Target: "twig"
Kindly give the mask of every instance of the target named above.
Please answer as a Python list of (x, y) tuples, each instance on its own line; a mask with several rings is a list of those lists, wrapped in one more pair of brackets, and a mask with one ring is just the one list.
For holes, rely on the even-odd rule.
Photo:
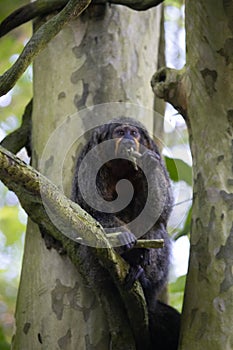
[[(137, 248), (143, 248), (154, 249), (163, 248), (164, 246), (164, 240), (162, 239), (139, 239), (135, 242), (137, 243), (132, 247), (132, 249)], [(117, 237), (117, 236), (121, 234), (121, 232), (109, 233), (108, 232), (107, 236), (112, 246), (116, 246), (119, 245), (119, 241)]]
[(16, 130), (10, 134), (5, 137), (0, 144), (1, 146), (5, 148), (11, 152), (16, 154), (19, 151), (24, 147), (26, 147), (29, 157), (30, 155), (30, 142), (31, 124), (32, 104), (32, 100), (30, 100), (25, 109), (24, 113), (22, 117), (22, 123), (20, 127)]
[(141, 158), (142, 155), (139, 152), (135, 151), (131, 146), (131, 148), (127, 150), (128, 157), (131, 162), (133, 163), (134, 167), (134, 169), (137, 171), (138, 170), (137, 159)]
[(6, 94), (15, 84), (19, 78), (25, 71), (34, 58), (39, 52), (45, 48), (48, 43), (62, 28), (70, 19), (73, 15), (77, 16), (81, 14), (87, 7), (90, 4), (91, 0), (70, 0), (64, 8), (60, 12), (60, 13), (53, 17), (47, 22), (40, 27), (32, 37), (25, 47), (21, 54), (13, 66), (0, 77), (0, 96)]
[(193, 200), (192, 196), (191, 198), (184, 200), (180, 202), (174, 204), (173, 207), (180, 205), (181, 205), (187, 202), (191, 202)]
[(135, 248), (141, 248), (154, 249), (163, 248), (164, 246), (164, 240), (162, 239), (158, 239), (150, 240), (138, 239), (134, 247)]
[(128, 151), (128, 154), (132, 156), (133, 157), (138, 159), (142, 157), (142, 154), (136, 151), (131, 147)]

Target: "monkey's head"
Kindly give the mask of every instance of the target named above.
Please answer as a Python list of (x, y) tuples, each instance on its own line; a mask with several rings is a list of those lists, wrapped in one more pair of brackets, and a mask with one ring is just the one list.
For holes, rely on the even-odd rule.
[(89, 143), (93, 146), (100, 144), (104, 141), (109, 140), (113, 140), (112, 147), (108, 149), (108, 152), (113, 154), (112, 155), (117, 158), (120, 158), (121, 156), (126, 157), (128, 152), (130, 149), (136, 151), (143, 154), (146, 148), (159, 153), (158, 147), (150, 137), (147, 131), (143, 125), (139, 122), (131, 118), (121, 117), (112, 120), (109, 122), (96, 129), (92, 135), (92, 138)]
[(140, 150), (140, 144), (141, 134), (139, 130), (136, 126), (125, 123), (118, 125), (116, 125), (112, 132), (112, 135), (111, 135), (115, 142), (115, 156), (118, 157), (123, 156), (127, 156), (128, 152), (128, 150), (132, 149), (135, 151), (139, 152)]

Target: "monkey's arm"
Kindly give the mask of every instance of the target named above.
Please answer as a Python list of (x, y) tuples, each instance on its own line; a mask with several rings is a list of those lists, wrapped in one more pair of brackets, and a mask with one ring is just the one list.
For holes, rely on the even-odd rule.
[(173, 202), (173, 198), (170, 180), (162, 160), (159, 154), (151, 150), (147, 150), (141, 155), (137, 152), (132, 153), (132, 156), (137, 160), (137, 164), (140, 166), (146, 177), (147, 184), (148, 188), (148, 194), (146, 206), (145, 211), (147, 216), (151, 218), (152, 217), (157, 221), (160, 217), (162, 222), (166, 224), (172, 208)]

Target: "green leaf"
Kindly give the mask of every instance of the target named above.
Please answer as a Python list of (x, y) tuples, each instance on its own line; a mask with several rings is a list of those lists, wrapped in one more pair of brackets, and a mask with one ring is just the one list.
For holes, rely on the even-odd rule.
[(25, 225), (21, 223), (18, 216), (19, 212), (19, 210), (18, 206), (7, 206), (0, 208), (0, 229), (4, 234), (6, 236), (7, 240), (6, 245), (10, 245), (14, 243), (19, 239), (21, 234), (25, 231)]
[(185, 284), (186, 280), (186, 275), (185, 275), (178, 277), (176, 281), (172, 283), (169, 284), (169, 292), (172, 293), (183, 293), (184, 291)]
[(179, 311), (181, 312), (182, 308), (184, 293), (185, 284), (186, 280), (186, 276), (182, 276), (178, 278), (177, 279), (175, 282), (169, 284), (169, 289), (168, 287), (169, 293), (169, 303), (175, 308)]
[(177, 158), (170, 158), (166, 156), (165, 157), (165, 161), (167, 169), (169, 173), (171, 179), (175, 182), (181, 181), (185, 181), (188, 185), (192, 186), (192, 167), (182, 160)]
[(176, 240), (181, 237), (189, 234), (190, 232), (191, 227), (192, 211), (192, 206), (191, 206), (187, 215), (183, 228), (175, 235), (174, 239)]
[(10, 344), (7, 343), (5, 336), (3, 332), (3, 330), (1, 326), (0, 327), (0, 349), (3, 350), (10, 350)]

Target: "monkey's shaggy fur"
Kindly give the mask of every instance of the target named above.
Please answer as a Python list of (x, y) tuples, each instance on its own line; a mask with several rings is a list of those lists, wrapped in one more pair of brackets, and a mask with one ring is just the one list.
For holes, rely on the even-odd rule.
[[(177, 346), (179, 327), (179, 314), (173, 309), (168, 306), (157, 301), (158, 294), (164, 286), (167, 280), (170, 255), (170, 240), (166, 228), (168, 219), (172, 209), (173, 201), (170, 180), (157, 146), (141, 123), (130, 118), (121, 117), (92, 130), (88, 141), (79, 154), (75, 168), (72, 191), (72, 199), (97, 220), (105, 228), (106, 233), (115, 232), (122, 232), (119, 236), (119, 244), (123, 246), (115, 248), (130, 265), (130, 271), (126, 283), (129, 289), (135, 280), (139, 280), (143, 288), (148, 307), (153, 345), (153, 349), (162, 350), (175, 350)], [(122, 210), (118, 210), (116, 205), (117, 193), (116, 186), (122, 178), (131, 182), (134, 191), (132, 199)], [(136, 239), (142, 235), (142, 239), (164, 239), (164, 247), (160, 249), (132, 249)], [(108, 204), (111, 209), (108, 213), (95, 195), (92, 187), (92, 183), (96, 184), (97, 192)], [(134, 161), (127, 154), (129, 148), (140, 153), (141, 157)], [(89, 203), (84, 199), (80, 189), (80, 180), (88, 195)], [(127, 186), (123, 189), (119, 196), (128, 196)], [(143, 212), (142, 218), (138, 221), (133, 221)], [(97, 164), (101, 164), (100, 168), (96, 171)], [(145, 207), (148, 200), (150, 204)], [(84, 158), (89, 154), (89, 159)], [(160, 332), (162, 337), (158, 337)]]

